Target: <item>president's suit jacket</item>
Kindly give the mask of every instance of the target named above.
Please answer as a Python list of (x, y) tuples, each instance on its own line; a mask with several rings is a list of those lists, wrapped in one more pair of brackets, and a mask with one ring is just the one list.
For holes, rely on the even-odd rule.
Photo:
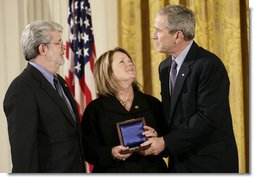
[(161, 84), (161, 93), (165, 117), (167, 118), (169, 132), (164, 137), (166, 147), (170, 154), (169, 159), (169, 166), (170, 172), (238, 172), (238, 158), (237, 149), (232, 126), (232, 122), (228, 99), (229, 91), (229, 79), (225, 67), (219, 58), (213, 54), (200, 47), (194, 41), (178, 73), (174, 90), (171, 97), (169, 90), (169, 74), (171, 62), (171, 56), (160, 63), (159, 73)]
[(38, 70), (28, 63), (26, 68), (11, 84), (4, 99), (4, 110), (7, 118), (9, 137), (11, 148), (11, 152), (13, 167), (12, 172), (56, 172), (60, 173), (67, 172), (84, 172), (84, 159), (82, 149), (80, 126), (79, 118), (77, 108), (65, 81), (59, 76), (58, 76), (65, 93), (69, 99), (75, 113), (77, 122), (75, 123), (63, 100), (44, 76)]

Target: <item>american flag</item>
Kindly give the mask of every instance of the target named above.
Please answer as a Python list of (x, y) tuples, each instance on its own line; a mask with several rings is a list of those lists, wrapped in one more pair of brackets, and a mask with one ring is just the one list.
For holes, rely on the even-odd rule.
[[(96, 92), (95, 85), (93, 77), (93, 73), (94, 65), (96, 58), (95, 47), (93, 33), (91, 17), (91, 10), (89, 0), (69, 0), (68, 28), (69, 32), (69, 38), (66, 44), (66, 58), (64, 69), (65, 80), (69, 86), (72, 93), (76, 101), (79, 111), (80, 117), (81, 119), (85, 108), (92, 100), (96, 98)], [(93, 166), (86, 163), (86, 171), (91, 172)]]

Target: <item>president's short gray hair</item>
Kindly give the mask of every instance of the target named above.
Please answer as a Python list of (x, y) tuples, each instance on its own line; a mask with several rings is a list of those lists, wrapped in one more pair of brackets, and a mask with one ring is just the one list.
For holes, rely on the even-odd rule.
[(160, 10), (157, 15), (166, 15), (168, 20), (168, 25), (169, 33), (174, 33), (178, 31), (182, 31), (183, 35), (184, 33), (185, 40), (192, 40), (195, 36), (195, 25), (196, 21), (195, 20), (195, 16), (194, 12), (184, 6), (180, 5), (168, 5)]

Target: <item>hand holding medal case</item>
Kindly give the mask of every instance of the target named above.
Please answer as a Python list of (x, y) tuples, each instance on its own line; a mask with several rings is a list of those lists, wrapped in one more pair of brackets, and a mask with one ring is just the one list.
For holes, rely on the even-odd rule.
[(144, 126), (146, 125), (144, 117), (139, 117), (141, 118), (136, 118), (128, 120), (121, 122), (116, 123), (120, 144), (124, 146), (129, 147), (129, 149), (124, 151), (121, 151), (122, 154), (130, 153), (136, 151), (147, 149), (150, 146), (140, 147), (140, 143), (141, 144), (147, 140), (147, 137), (144, 135), (142, 135), (142, 131), (143, 133), (144, 131), (143, 125)]

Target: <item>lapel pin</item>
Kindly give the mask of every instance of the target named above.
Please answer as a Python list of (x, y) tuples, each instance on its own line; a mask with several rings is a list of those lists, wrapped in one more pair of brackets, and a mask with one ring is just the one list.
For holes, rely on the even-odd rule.
[(65, 83), (65, 87), (68, 87), (67, 83), (66, 85)]
[(135, 109), (138, 109), (140, 107), (137, 105), (135, 105)]
[(183, 73), (182, 76), (183, 77), (186, 75)]

